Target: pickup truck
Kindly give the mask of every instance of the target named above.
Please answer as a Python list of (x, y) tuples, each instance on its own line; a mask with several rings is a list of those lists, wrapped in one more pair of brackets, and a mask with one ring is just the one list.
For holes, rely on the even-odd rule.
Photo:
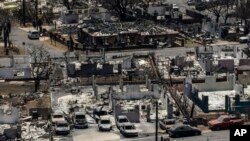
[(208, 123), (209, 128), (215, 130), (225, 129), (228, 128), (233, 125), (240, 125), (244, 123), (244, 120), (240, 118), (238, 118), (231, 116), (227, 115), (223, 115), (218, 118), (213, 120), (210, 120)]

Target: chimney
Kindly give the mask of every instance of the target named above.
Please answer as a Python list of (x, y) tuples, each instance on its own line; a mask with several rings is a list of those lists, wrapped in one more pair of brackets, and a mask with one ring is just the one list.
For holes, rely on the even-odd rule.
[(97, 88), (96, 84), (95, 75), (92, 75), (92, 86), (94, 93), (94, 94), (97, 100), (98, 91), (97, 93)]
[(105, 48), (103, 48), (102, 51), (103, 59), (105, 64)]
[(168, 104), (167, 107), (167, 115), (168, 119), (174, 118), (172, 117), (173, 113), (173, 105), (172, 104)]
[(92, 75), (92, 87), (94, 88), (96, 86), (95, 75)]
[(94, 88), (93, 86), (94, 95), (98, 101), (98, 89), (96, 85)]
[(122, 72), (122, 64), (118, 64), (118, 74), (121, 74)]
[(148, 82), (146, 87), (151, 90), (151, 81), (152, 80), (148, 79)]
[(119, 80), (119, 86), (122, 92), (123, 92), (123, 84), (124, 86), (123, 81), (122, 75), (120, 75)]

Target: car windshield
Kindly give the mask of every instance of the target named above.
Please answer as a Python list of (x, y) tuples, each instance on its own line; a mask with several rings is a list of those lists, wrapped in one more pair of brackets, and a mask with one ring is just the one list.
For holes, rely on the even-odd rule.
[(219, 122), (223, 122), (224, 118), (223, 116), (219, 117), (218, 120)]
[(63, 118), (63, 116), (61, 115), (55, 115), (52, 117), (57, 118)]
[(131, 130), (136, 128), (133, 126), (125, 126), (125, 129)]
[(109, 114), (105, 111), (100, 111), (99, 114), (101, 116)]
[(85, 115), (76, 115), (76, 119), (85, 119)]
[(118, 121), (122, 123), (123, 122), (127, 122), (129, 121), (125, 118), (121, 119)]
[(33, 34), (40, 34), (36, 31), (32, 31), (34, 32), (30, 32)]
[(179, 8), (178, 7), (174, 7), (173, 10), (178, 12), (179, 10)]
[(110, 124), (110, 121), (108, 120), (101, 120), (101, 124)]
[(56, 126), (61, 127), (68, 127), (68, 125), (66, 124), (59, 124)]

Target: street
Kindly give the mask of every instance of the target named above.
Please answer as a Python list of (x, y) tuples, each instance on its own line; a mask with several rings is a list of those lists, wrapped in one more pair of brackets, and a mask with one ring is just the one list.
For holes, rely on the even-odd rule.
[[(224, 130), (220, 131), (208, 132), (202, 134), (201, 136), (194, 136), (182, 138), (171, 138), (170, 141), (229, 141), (229, 130)], [(122, 139), (122, 141), (154, 141), (155, 139), (154, 135), (149, 137), (140, 138), (126, 139)], [(158, 140), (159, 141), (160, 141), (160, 136)]]
[[(45, 44), (44, 42), (37, 40), (32, 40), (28, 39), (27, 34), (27, 32), (26, 31), (19, 28), (15, 26), (13, 26), (12, 29), (10, 36), (10, 40), (13, 42), (11, 43), (19, 47), (26, 49), (29, 48), (27, 47), (31, 45), (40, 46), (44, 46), (50, 54), (51, 57), (61, 57), (63, 52), (59, 50), (57, 50), (53, 48), (48, 44)], [(23, 46), (23, 41), (26, 44), (24, 45)]]

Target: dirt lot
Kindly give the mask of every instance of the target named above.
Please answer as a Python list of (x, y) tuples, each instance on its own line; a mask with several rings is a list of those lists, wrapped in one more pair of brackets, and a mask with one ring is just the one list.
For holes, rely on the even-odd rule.
[[(25, 50), (17, 47), (11, 47), (9, 51), (9, 55), (25, 55)], [(6, 51), (5, 50), (2, 42), (0, 40), (0, 56), (5, 56), (6, 55)]]
[[(51, 40), (50, 39), (46, 39), (42, 41), (44, 42), (44, 43), (51, 46), (55, 49), (59, 51), (66, 52), (68, 49), (68, 47), (58, 42), (57, 41), (55, 45), (55, 41), (53, 40), (51, 45)], [(41, 38), (43, 38), (42, 36)], [(48, 38), (47, 36), (46, 38)]]
[(28, 92), (33, 92), (34, 90), (34, 86), (33, 82), (2, 82), (4, 83), (0, 83), (0, 95), (18, 94)]
[[(27, 116), (30, 108), (49, 108), (50, 106), (50, 95), (47, 93), (33, 93), (34, 91), (34, 83), (32, 82), (15, 82), (11, 81), (13, 82), (8, 82), (0, 83), (0, 90), (1, 88), (0, 95), (0, 105), (7, 102), (11, 103), (13, 107), (21, 107), (21, 116)], [(41, 87), (42, 89), (45, 87), (42, 83)]]

